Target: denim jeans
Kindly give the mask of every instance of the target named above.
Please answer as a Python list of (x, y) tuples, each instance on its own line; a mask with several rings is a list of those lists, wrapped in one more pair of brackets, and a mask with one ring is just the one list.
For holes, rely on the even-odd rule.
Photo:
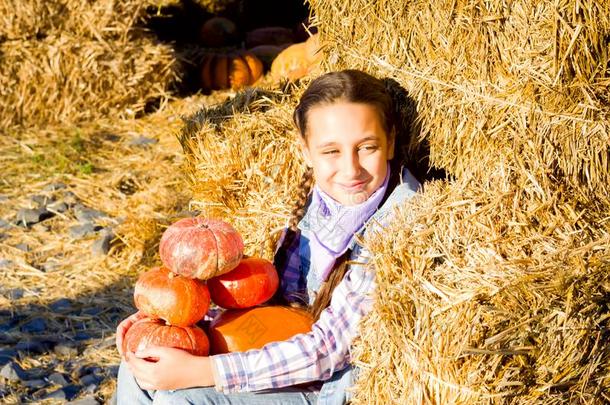
[(125, 363), (121, 362), (118, 375), (116, 398), (118, 405), (163, 404), (190, 405), (304, 405), (312, 404), (323, 405), (343, 405), (351, 395), (346, 389), (352, 384), (352, 371), (351, 367), (334, 373), (330, 380), (325, 382), (319, 390), (315, 387), (309, 388), (289, 387), (252, 392), (222, 394), (213, 387), (183, 389), (168, 391), (153, 391), (141, 389)]

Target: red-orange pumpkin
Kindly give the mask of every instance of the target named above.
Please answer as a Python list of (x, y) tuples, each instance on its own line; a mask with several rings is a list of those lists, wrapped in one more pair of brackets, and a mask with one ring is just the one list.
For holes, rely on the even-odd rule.
[(237, 310), (227, 310), (217, 316), (210, 325), (209, 334), (211, 354), (215, 354), (242, 351), (261, 348), (270, 342), (287, 340), (297, 334), (311, 332), (313, 321), (309, 313), (300, 309), (281, 306), (268, 306)]
[(152, 269), (140, 275), (135, 285), (134, 298), (136, 307), (148, 317), (161, 319), (174, 326), (189, 326), (196, 323), (204, 317), (208, 310), (210, 302), (210, 295), (205, 282), (172, 273), (167, 268), (161, 267)]
[(212, 300), (220, 307), (236, 309), (241, 308), (247, 308), (261, 304), (270, 299), (278, 288), (279, 282), (277, 271), (271, 262), (262, 258), (250, 257), (242, 260), (236, 268), (225, 274), (209, 279), (208, 284)]
[(223, 17), (212, 17), (203, 24), (200, 31), (200, 40), (203, 45), (210, 47), (219, 47), (228, 45), (236, 41), (237, 35), (237, 26), (230, 20)]
[(162, 236), (159, 249), (161, 260), (165, 266), (173, 272), (187, 277), (205, 280), (215, 276), (229, 272), (237, 266), (242, 259), (244, 246), (240, 234), (229, 224), (221, 220), (208, 218), (195, 217), (182, 219), (169, 226)]
[(204, 59), (201, 71), (201, 84), (204, 89), (209, 90), (216, 90), (232, 88), (237, 89), (253, 84), (263, 75), (263, 63), (253, 54), (246, 51), (242, 51), (229, 54), (215, 54), (207, 55)]
[(135, 352), (150, 345), (176, 348), (188, 351), (192, 354), (200, 356), (207, 356), (209, 353), (209, 342), (208, 338), (203, 330), (196, 326), (188, 327), (183, 327), (167, 325), (162, 321), (148, 318), (144, 318), (136, 322), (128, 329), (123, 342), (123, 352)]

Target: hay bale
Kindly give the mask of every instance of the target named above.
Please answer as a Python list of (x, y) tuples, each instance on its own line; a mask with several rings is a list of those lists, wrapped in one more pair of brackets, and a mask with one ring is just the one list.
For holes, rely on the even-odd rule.
[(14, 0), (0, 0), (0, 41), (7, 40), (32, 40), (41, 39), (49, 35), (67, 32), (80, 37), (92, 39), (108, 38), (118, 38), (124, 36), (134, 29), (136, 24), (142, 16), (144, 8), (154, 0), (142, 1), (130, 0), (126, 1), (106, 0), (92, 2), (76, 0), (30, 0), (26, 1)]
[(304, 163), (295, 157), (299, 154), (296, 136), (291, 119), (291, 113), (296, 103), (296, 98), (288, 92), (249, 89), (216, 106), (203, 109), (188, 119), (180, 140), (189, 163), (187, 171), (193, 197), (192, 208), (201, 211), (201, 215), (227, 219), (243, 236), (247, 254), (272, 259), (276, 242), (287, 221), (298, 192), (297, 187), (299, 179), (305, 169)]
[(610, 223), (595, 209), (584, 211), (565, 193), (556, 193), (554, 202), (543, 201), (534, 193), (525, 192), (515, 186), (496, 196), (477, 186), (438, 181), (427, 185), (425, 192), (404, 205), (391, 228), (368, 239), (378, 277), (375, 310), (363, 321), (361, 337), (352, 354), (362, 369), (354, 403), (432, 403), (436, 404), (481, 403), (598, 403), (610, 400), (610, 348), (607, 344), (610, 295)]
[(593, 198), (609, 194), (610, 179), (610, 101), (608, 97), (610, 56), (610, 2), (593, 0), (552, 2), (528, 0), (504, 1), (449, 0), (437, 1), (358, 0), (347, 3), (334, 0), (311, 0), (310, 4), (319, 27), (327, 58), (326, 69), (359, 68), (376, 74), (393, 76), (417, 99), (421, 137), (429, 141), (431, 148), (431, 162), (458, 177), (489, 184), (510, 184), (516, 177), (529, 178), (532, 187), (552, 182), (564, 183)]
[(68, 33), (50, 36), (41, 41), (10, 41), (0, 44), (0, 127), (39, 125), (82, 121), (105, 115), (115, 114), (122, 117), (129, 117), (144, 110), (148, 101), (169, 99), (167, 86), (178, 77), (175, 71), (176, 64), (171, 47), (154, 43), (150, 38), (138, 38), (113, 41), (86, 40)]

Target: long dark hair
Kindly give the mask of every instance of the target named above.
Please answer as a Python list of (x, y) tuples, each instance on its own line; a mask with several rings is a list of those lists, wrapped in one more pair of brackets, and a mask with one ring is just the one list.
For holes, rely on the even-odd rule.
[[(395, 147), (394, 157), (390, 162), (390, 177), (387, 191), (382, 201), (382, 205), (400, 180), (400, 169), (406, 161), (407, 148), (409, 144), (409, 138), (402, 118), (400, 101), (397, 97), (404, 90), (392, 79), (381, 80), (359, 70), (344, 70), (325, 74), (313, 80), (303, 94), (293, 114), (293, 119), (301, 137), (306, 140), (308, 125), (308, 113), (312, 107), (330, 104), (341, 101), (372, 105), (379, 114), (383, 128), (388, 137), (394, 137)], [(300, 184), (300, 193), (291, 214), (287, 232), (281, 245), (276, 252), (275, 261), (276, 268), (281, 271), (285, 268), (287, 257), (286, 250), (295, 240), (298, 234), (297, 225), (304, 215), (306, 202), (313, 185), (313, 171), (309, 168), (304, 174)], [(314, 318), (317, 321), (321, 313), (330, 303), (332, 293), (347, 272), (350, 249), (336, 260), (328, 278), (321, 286), (313, 303), (308, 308)]]

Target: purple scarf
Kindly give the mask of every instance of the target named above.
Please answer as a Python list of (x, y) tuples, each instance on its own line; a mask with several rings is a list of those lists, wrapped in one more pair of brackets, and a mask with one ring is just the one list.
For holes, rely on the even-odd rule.
[(346, 252), (353, 236), (361, 230), (366, 222), (377, 209), (386, 192), (390, 175), (389, 163), (386, 176), (382, 185), (365, 201), (357, 205), (351, 206), (342, 205), (320, 189), (317, 185), (314, 186), (311, 204), (308, 209), (312, 233), (310, 243), (311, 261), (320, 281), (325, 281), (330, 273), (337, 258)]

